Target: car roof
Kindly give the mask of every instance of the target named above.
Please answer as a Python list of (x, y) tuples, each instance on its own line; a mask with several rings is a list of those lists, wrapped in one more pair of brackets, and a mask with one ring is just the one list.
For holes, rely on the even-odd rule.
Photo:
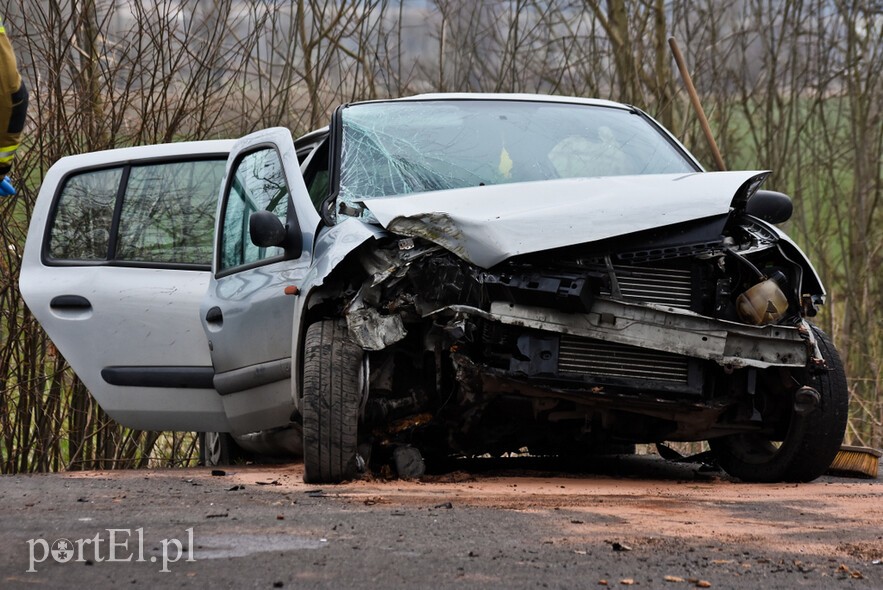
[(200, 141), (183, 142), (138, 146), (111, 149), (67, 156), (59, 159), (53, 167), (68, 169), (97, 166), (141, 160), (158, 159), (169, 157), (212, 155), (226, 156), (234, 144), (235, 140), (208, 140)]
[(625, 104), (603, 99), (553, 95), (517, 93), (426, 93), (407, 97), (355, 102), (350, 104), (360, 104), (393, 101), (398, 102), (440, 100), (468, 100), (541, 102), (578, 104), (616, 108), (624, 110), (634, 110), (634, 107)]

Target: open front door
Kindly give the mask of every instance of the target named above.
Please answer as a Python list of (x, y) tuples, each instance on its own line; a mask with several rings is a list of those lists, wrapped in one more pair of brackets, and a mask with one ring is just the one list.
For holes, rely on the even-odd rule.
[(198, 312), (209, 281), (215, 211), (231, 140), (120, 149), (63, 158), (47, 172), (31, 221), (19, 285), (27, 305), (100, 405), (112, 418), (129, 427), (153, 430), (229, 430), (220, 397), (212, 386), (213, 371)]
[[(208, 340), (215, 372), (214, 385), (222, 399), (232, 432), (239, 434), (287, 425), (296, 409), (291, 390), (292, 321), (296, 294), (286, 294), (286, 289), (299, 286), (310, 265), (313, 237), (320, 220), (307, 192), (298, 163), (290, 131), (281, 127), (250, 134), (236, 142), (230, 154), (218, 216), (213, 273), (200, 313)], [(250, 226), (255, 214), (277, 224), (281, 233), (278, 245), (257, 245), (251, 239)]]

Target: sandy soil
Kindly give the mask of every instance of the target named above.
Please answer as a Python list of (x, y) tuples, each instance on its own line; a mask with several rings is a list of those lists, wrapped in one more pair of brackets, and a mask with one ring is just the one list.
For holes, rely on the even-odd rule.
[[(693, 468), (640, 458), (618, 458), (600, 466), (602, 472), (621, 471), (624, 476), (551, 472), (540, 473), (526, 468), (493, 469), (506, 466), (497, 461), (489, 468), (427, 476), (415, 481), (371, 477), (337, 486), (319, 487), (302, 483), (303, 465), (262, 466), (248, 465), (223, 468), (227, 480), (243, 485), (264, 486), (279, 492), (306, 493), (369, 506), (433, 508), (448, 502), (461, 506), (528, 512), (559, 510), (585, 515), (584, 519), (576, 518), (564, 531), (572, 541), (610, 538), (612, 522), (619, 531), (626, 527), (632, 540), (650, 540), (665, 537), (714, 542), (727, 541), (758, 550), (771, 548), (787, 552), (861, 558), (869, 561), (883, 560), (883, 483), (879, 480), (827, 477), (809, 484), (744, 484), (720, 474), (703, 473)], [(138, 477), (138, 472), (90, 472), (64, 474), (66, 478)], [(208, 469), (173, 471), (175, 477), (212, 478)], [(862, 536), (853, 540), (822, 534), (846, 530)], [(170, 472), (154, 471), (152, 477), (170, 476)]]

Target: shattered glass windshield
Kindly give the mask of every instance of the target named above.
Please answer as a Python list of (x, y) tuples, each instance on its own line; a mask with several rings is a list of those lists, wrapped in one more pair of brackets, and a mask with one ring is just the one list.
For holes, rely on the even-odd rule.
[(466, 100), (439, 100), (364, 104), (349, 106), (342, 111), (342, 150), (337, 212), (353, 216), (370, 216), (360, 202), (372, 198), (486, 185), (565, 178), (696, 172), (696, 168), (655, 128), (643, 117), (633, 112), (609, 107), (549, 102)]

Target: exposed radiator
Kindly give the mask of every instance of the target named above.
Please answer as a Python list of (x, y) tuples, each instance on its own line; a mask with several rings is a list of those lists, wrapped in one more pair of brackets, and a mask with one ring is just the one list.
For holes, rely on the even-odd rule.
[[(614, 270), (622, 296), (625, 301), (656, 303), (678, 308), (691, 309), (693, 287), (690, 270), (665, 267), (651, 267), (615, 265)], [(601, 295), (610, 297), (610, 293), (602, 289)]]
[(688, 357), (649, 349), (566, 335), (560, 337), (558, 368), (559, 372), (583, 375), (591, 375), (637, 379), (659, 380), (684, 384), (688, 383)]

